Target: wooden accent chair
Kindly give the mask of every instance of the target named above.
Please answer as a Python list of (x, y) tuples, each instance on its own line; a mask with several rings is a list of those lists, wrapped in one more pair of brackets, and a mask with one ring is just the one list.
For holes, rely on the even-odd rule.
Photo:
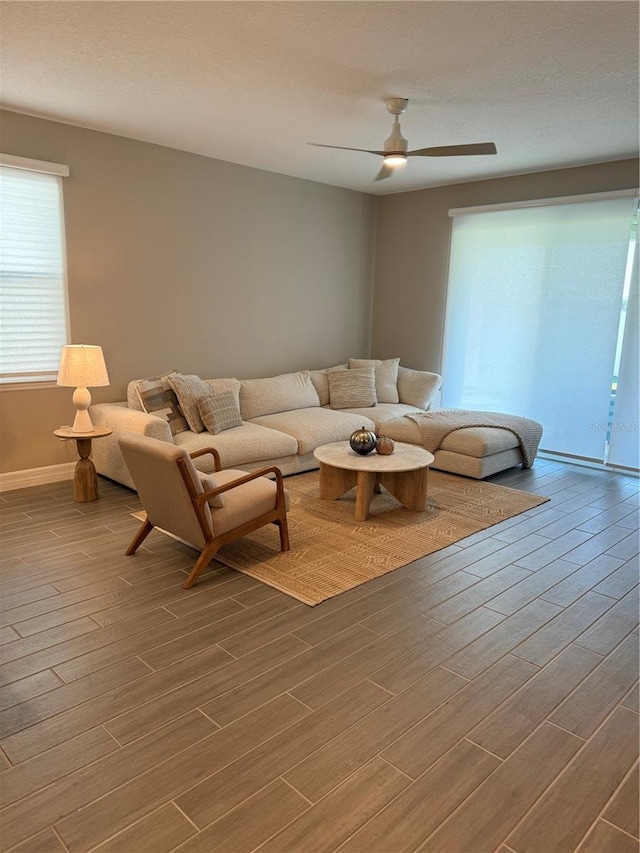
[[(201, 553), (183, 586), (189, 589), (222, 546), (268, 523), (275, 523), (279, 528), (281, 551), (289, 550), (287, 519), (288, 495), (284, 489), (282, 472), (273, 465), (250, 473), (234, 469), (221, 470), (219, 453), (213, 448), (202, 449), (190, 454), (183, 448), (153, 438), (128, 433), (119, 438), (121, 450), (147, 516), (125, 553), (132, 556), (154, 527), (158, 527), (201, 549)], [(191, 459), (207, 454), (213, 455), (215, 472), (213, 476), (198, 472)], [(275, 480), (269, 479), (266, 475), (274, 476)]]

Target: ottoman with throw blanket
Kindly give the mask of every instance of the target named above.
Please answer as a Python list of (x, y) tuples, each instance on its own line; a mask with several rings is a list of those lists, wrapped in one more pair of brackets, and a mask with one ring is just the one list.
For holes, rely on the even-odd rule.
[(385, 423), (380, 431), (394, 440), (421, 445), (434, 455), (435, 460), (431, 467), (437, 469), (478, 479), (482, 479), (503, 470), (519, 465), (530, 468), (533, 464), (542, 434), (542, 425), (529, 418), (501, 413), (470, 411), (458, 409), (442, 409), (424, 413), (408, 414)]

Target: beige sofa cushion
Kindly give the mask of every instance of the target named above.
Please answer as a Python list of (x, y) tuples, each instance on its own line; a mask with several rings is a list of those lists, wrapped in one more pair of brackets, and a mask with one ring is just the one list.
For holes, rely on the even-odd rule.
[(375, 426), (372, 420), (347, 412), (341, 412), (319, 407), (267, 415), (255, 419), (252, 423), (257, 424), (287, 433), (296, 439), (299, 455), (312, 452), (320, 445), (337, 441), (347, 440), (354, 430), (364, 427), (373, 430)]
[(397, 383), (399, 363), (400, 359), (396, 358), (384, 360), (376, 359), (355, 359), (349, 358), (349, 365), (350, 369), (368, 367), (373, 367), (375, 371), (375, 382), (377, 401), (380, 403), (395, 403), (399, 402)]
[(310, 378), (309, 370), (305, 370), (295, 373), (285, 374), (273, 377), (256, 379), (240, 380), (240, 409), (243, 420), (247, 421), (265, 415), (311, 407), (320, 405), (318, 394)]
[(377, 401), (374, 369), (370, 367), (353, 369), (341, 369), (328, 371), (327, 376), (329, 385), (330, 397), (329, 402), (331, 409), (338, 410), (344, 409), (375, 406)]
[[(261, 426), (257, 424), (243, 423), (242, 425), (222, 432), (214, 436), (206, 432), (198, 434), (188, 431), (174, 436), (175, 445), (187, 447), (190, 452), (209, 447), (214, 447), (220, 455), (223, 468), (241, 467), (245, 464), (286, 457), (297, 453), (297, 441), (291, 435)], [(193, 460), (197, 468), (208, 473), (213, 471), (213, 461), (210, 454)]]
[(238, 409), (239, 406), (240, 380), (231, 377), (229, 378), (223, 378), (205, 379), (204, 381), (209, 389), (209, 393), (216, 395), (228, 392), (233, 393)]
[(357, 408), (353, 408), (344, 410), (356, 415), (360, 418), (364, 417), (373, 421), (376, 426), (376, 431), (379, 431), (388, 422), (399, 418), (403, 418), (405, 414), (414, 413), (421, 411), (417, 407), (399, 403), (394, 404), (388, 403), (377, 404), (375, 407)]
[(443, 383), (440, 375), (424, 371), (419, 371), (399, 366), (398, 371), (398, 381), (397, 385), (400, 402), (417, 407), (426, 411)]

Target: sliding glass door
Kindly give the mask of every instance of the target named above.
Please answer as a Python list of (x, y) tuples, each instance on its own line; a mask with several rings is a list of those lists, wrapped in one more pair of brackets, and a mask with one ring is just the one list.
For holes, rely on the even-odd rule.
[(543, 423), (544, 431), (541, 448), (550, 452), (638, 469), (638, 326), (637, 207), (635, 197), (611, 197), (607, 194), (586, 200), (561, 199), (519, 208), (452, 211), (453, 223), (446, 319), (443, 406), (524, 414)]

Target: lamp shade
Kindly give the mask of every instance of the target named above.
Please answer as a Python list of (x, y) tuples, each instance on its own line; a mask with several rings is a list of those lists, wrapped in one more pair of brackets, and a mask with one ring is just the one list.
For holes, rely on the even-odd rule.
[(109, 385), (109, 379), (101, 346), (79, 344), (62, 346), (61, 356), (57, 380), (57, 385), (72, 387), (95, 387)]

